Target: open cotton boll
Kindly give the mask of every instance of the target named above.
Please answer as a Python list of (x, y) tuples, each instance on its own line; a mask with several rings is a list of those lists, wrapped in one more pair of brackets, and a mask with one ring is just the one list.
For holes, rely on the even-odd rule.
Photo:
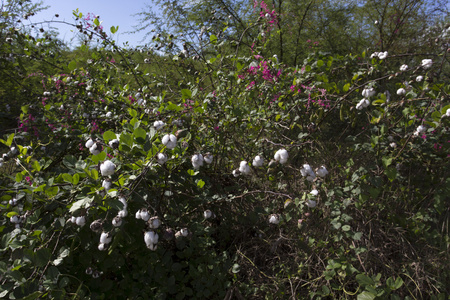
[(155, 129), (159, 130), (161, 128), (166, 125), (163, 121), (159, 120), (155, 121), (153, 125), (155, 128)]
[(367, 88), (363, 89), (362, 94), (363, 97), (365, 98), (369, 98), (375, 95), (376, 92), (375, 92), (374, 88), (370, 87), (372, 88)]
[(108, 246), (103, 243), (100, 243), (98, 247), (99, 252), (100, 251), (102, 251), (106, 250), (107, 247)]
[(86, 148), (88, 148), (93, 147), (91, 146), (95, 143), (94, 142), (92, 139), (88, 139), (86, 143), (85, 144)]
[(431, 67), (433, 63), (432, 59), (423, 59), (421, 63), (421, 66), (425, 69), (427, 69), (431, 68)]
[(114, 163), (108, 160), (106, 160), (100, 165), (100, 169), (102, 176), (109, 176), (114, 174), (116, 166)]
[(314, 196), (317, 196), (319, 193), (317, 189), (313, 189), (310, 193), (311, 194)]
[(450, 107), (448, 110), (447, 108), (445, 115), (448, 117), (450, 117)]
[(378, 58), (381, 60), (386, 59), (388, 55), (388, 53), (386, 50), (385, 52), (381, 52), (378, 54)]
[(406, 90), (403, 88), (399, 88), (397, 91), (397, 95), (402, 96), (406, 94)]
[(270, 215), (269, 219), (269, 223), (274, 224), (279, 224), (280, 220), (279, 221), (279, 216), (277, 214), (274, 214)]
[(306, 203), (307, 206), (311, 208), (312, 208), (316, 207), (317, 203), (316, 201), (312, 200), (308, 200)]
[(113, 183), (109, 180), (105, 180), (107, 179), (103, 180), (102, 184), (102, 188), (103, 186), (105, 190), (108, 191), (110, 188), (111, 190), (112, 184)]
[(167, 157), (164, 153), (158, 153), (157, 156), (157, 162), (161, 165), (163, 165), (166, 161), (167, 163), (168, 158)]
[(116, 149), (118, 148), (120, 143), (118, 139), (114, 139), (112, 140), (108, 143), (111, 148)]
[(404, 64), (400, 67), (400, 71), (402, 71), (403, 72), (408, 70), (408, 65)]
[(81, 217), (77, 217), (76, 220), (76, 224), (81, 227), (85, 225), (86, 220), (84, 216), (79, 216)]
[(101, 152), (102, 148), (98, 143), (94, 143), (89, 149), (89, 150), (93, 155), (97, 155)]
[(258, 155), (253, 159), (253, 161), (252, 165), (255, 167), (262, 167), (264, 162), (264, 161), (263, 157), (262, 157)]
[(420, 75), (416, 77), (416, 82), (421, 82), (423, 80), (423, 76), (421, 75)]
[(118, 216), (116, 216), (112, 221), (112, 225), (115, 227), (120, 227), (122, 224), (122, 218)]
[(207, 164), (211, 164), (213, 161), (213, 156), (212, 154), (208, 152), (208, 154), (207, 152), (204, 156), (204, 160)]
[(146, 244), (147, 248), (148, 248), (153, 251), (157, 249), (156, 245), (158, 242), (159, 238), (158, 234), (153, 231), (146, 231), (144, 235), (144, 240)]
[(150, 218), (150, 214), (149, 214), (147, 209), (145, 208), (144, 208), (140, 210), (140, 219), (144, 220), (146, 223)]
[(287, 150), (285, 149), (280, 149), (275, 153), (274, 158), (275, 160), (282, 164), (286, 163), (289, 156)]
[(240, 164), (239, 170), (242, 174), (246, 175), (250, 174), (251, 170), (247, 162), (248, 161), (241, 161)]
[(153, 229), (157, 229), (161, 224), (161, 222), (158, 216), (155, 216), (153, 217), (148, 220), (148, 224), (149, 228)]
[(100, 243), (105, 244), (109, 244), (112, 240), (112, 239), (108, 233), (104, 232), (103, 231), (100, 237)]
[(207, 209), (209, 210), (205, 210), (203, 214), (205, 219), (209, 219), (209, 218), (213, 217), (214, 214), (213, 214), (211, 210)]
[(168, 149), (174, 149), (176, 147), (177, 139), (174, 134), (168, 134), (163, 137), (162, 142)]
[(328, 173), (328, 172), (325, 166), (321, 166), (316, 172), (316, 174), (320, 177), (325, 177)]
[(191, 159), (192, 164), (195, 169), (199, 169), (202, 165), (203, 167), (204, 159), (202, 154), (194, 154)]
[(232, 171), (233, 176), (236, 177), (240, 176), (240, 172), (239, 169), (236, 169)]

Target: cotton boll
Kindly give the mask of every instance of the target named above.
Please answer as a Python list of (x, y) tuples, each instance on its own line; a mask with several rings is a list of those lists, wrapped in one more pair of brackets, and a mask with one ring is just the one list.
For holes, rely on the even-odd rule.
[(362, 92), (362, 96), (365, 98), (369, 98), (375, 95), (376, 91), (375, 92), (374, 88), (364, 88)]
[(174, 149), (176, 147), (177, 139), (174, 134), (168, 134), (163, 137), (162, 142), (168, 149)]
[(239, 169), (235, 169), (235, 171), (234, 169), (232, 173), (234, 177), (236, 177), (240, 176), (240, 172)]
[(404, 64), (400, 67), (400, 71), (402, 71), (403, 72), (408, 70), (408, 65)]
[(251, 170), (247, 162), (248, 161), (241, 161), (240, 164), (239, 170), (242, 174), (246, 175), (250, 174)]
[(112, 112), (107, 112), (106, 115), (107, 118), (111, 118), (112, 116)]
[(111, 190), (112, 184), (113, 183), (109, 180), (105, 179), (106, 180), (103, 180), (102, 184), (102, 188), (103, 186), (105, 190), (108, 191), (110, 188)]
[(103, 231), (100, 237), (100, 243), (103, 244), (109, 244), (112, 240), (112, 239), (108, 233), (104, 232)]
[(135, 214), (135, 218), (137, 219), (141, 219), (141, 210), (138, 210)]
[(100, 251), (102, 251), (106, 250), (107, 246), (106, 244), (102, 243), (100, 243), (98, 247), (99, 252)]
[(448, 117), (450, 117), (450, 107), (448, 110), (447, 108), (445, 115)]
[(158, 120), (156, 121), (155, 121), (153, 125), (157, 131), (158, 130), (162, 128), (162, 127), (166, 125), (163, 121)]
[(20, 219), (18, 215), (15, 215), (10, 217), (10, 222), (16, 224), (20, 222)]
[(381, 60), (383, 60), (387, 58), (388, 54), (388, 53), (386, 50), (385, 52), (381, 52), (378, 54), (378, 58)]
[(76, 218), (76, 224), (81, 227), (83, 227), (85, 224), (86, 220), (84, 216), (80, 216)]
[(209, 218), (213, 217), (214, 214), (213, 214), (211, 210), (207, 209), (209, 210), (205, 210), (203, 214), (205, 219), (209, 219)]
[(316, 174), (320, 177), (325, 177), (328, 173), (328, 172), (325, 166), (321, 166), (316, 172)]
[(97, 220), (93, 221), (90, 225), (90, 229), (95, 232), (99, 232), (101, 231), (103, 226), (102, 227), (102, 222), (100, 220)]
[(75, 225), (76, 221), (76, 217), (74, 216), (73, 216), (70, 218), (70, 222), (74, 223)]
[(279, 224), (280, 220), (279, 221), (279, 216), (277, 214), (274, 214), (270, 215), (269, 219), (269, 223), (274, 224)]
[(253, 160), (252, 166), (253, 165), (255, 167), (262, 167), (264, 162), (264, 160), (261, 156), (257, 155)]
[(116, 166), (114, 163), (108, 160), (106, 160), (100, 165), (100, 169), (102, 176), (109, 176), (114, 174)]
[(380, 52), (373, 52), (375, 53), (371, 54), (370, 58), (378, 57), (379, 53)]
[(92, 139), (89, 139), (85, 144), (86, 148), (89, 148), (93, 146), (94, 142)]
[(167, 157), (164, 153), (158, 153), (157, 156), (157, 162), (161, 165), (163, 165), (166, 161), (167, 163), (168, 158)]
[(423, 80), (423, 76), (420, 75), (416, 77), (416, 82), (421, 82)]
[(156, 248), (155, 246), (158, 242), (159, 238), (158, 234), (153, 231), (146, 231), (144, 235), (144, 240), (146, 244), (147, 248), (148, 248), (151, 250), (156, 250)]
[(122, 218), (118, 216), (116, 216), (112, 221), (112, 225), (115, 227), (120, 227), (122, 224)]
[(399, 88), (397, 91), (397, 95), (402, 96), (406, 94), (406, 90), (403, 88)]
[(319, 194), (318, 190), (317, 189), (313, 189), (310, 193), (311, 195), (316, 196)]
[(275, 160), (282, 164), (286, 163), (289, 156), (287, 150), (283, 149), (280, 149), (275, 153), (274, 158)]
[(211, 164), (213, 161), (213, 155), (210, 153), (206, 153), (204, 157), (204, 161), (208, 164)]
[(146, 222), (150, 219), (150, 215), (147, 210), (148, 209), (144, 208), (140, 210), (140, 219), (144, 220)]
[(189, 234), (189, 230), (186, 228), (182, 228), (180, 231), (182, 236), (187, 237)]
[(194, 154), (191, 159), (192, 164), (195, 169), (199, 169), (202, 165), (203, 167), (204, 159), (202, 154)]
[(427, 69), (431, 68), (431, 67), (433, 63), (432, 59), (423, 59), (421, 63), (421, 66), (425, 69)]
[(155, 216), (153, 217), (148, 220), (148, 224), (149, 228), (153, 229), (157, 229), (161, 224), (161, 222), (158, 216)]
[(108, 143), (111, 148), (116, 149), (118, 148), (120, 143), (118, 139), (114, 139), (112, 140)]
[(93, 155), (97, 155), (101, 152), (102, 148), (98, 143), (94, 143), (89, 149), (89, 150)]
[(307, 206), (311, 208), (312, 208), (316, 207), (317, 203), (316, 201), (312, 200), (308, 200), (306, 203)]

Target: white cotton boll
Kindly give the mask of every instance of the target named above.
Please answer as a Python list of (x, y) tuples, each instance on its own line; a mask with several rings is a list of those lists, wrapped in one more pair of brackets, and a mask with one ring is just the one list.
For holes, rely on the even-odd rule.
[(163, 121), (159, 120), (155, 121), (153, 125), (157, 131), (158, 130), (162, 128), (162, 127), (166, 125)]
[(371, 54), (370, 58), (378, 57), (379, 53), (380, 52), (373, 52), (375, 53)]
[(107, 247), (104, 243), (100, 243), (98, 247), (98, 250), (101, 251), (107, 250), (106, 249)]
[(397, 91), (397, 95), (402, 96), (406, 94), (406, 90), (403, 88), (399, 88)]
[(194, 154), (191, 159), (192, 164), (195, 169), (199, 169), (202, 165), (203, 167), (204, 159), (202, 154)]
[(375, 92), (374, 88), (364, 88), (362, 92), (362, 96), (365, 98), (369, 98), (375, 95), (376, 91)]
[(136, 220), (137, 219), (141, 219), (141, 210), (138, 210), (135, 215)]
[(112, 220), (112, 224), (114, 227), (118, 227), (122, 225), (122, 218), (118, 216), (117, 216)]
[(90, 154), (97, 155), (101, 152), (101, 146), (100, 146), (96, 143), (94, 143), (89, 149), (89, 151), (92, 153)]
[(108, 180), (103, 180), (102, 184), (102, 188), (103, 186), (105, 190), (108, 191), (110, 188), (111, 190), (112, 184), (112, 182)]
[(393, 142), (389, 144), (391, 146), (389, 147), (396, 148), (396, 146), (397, 146), (395, 142)]
[(263, 157), (262, 157), (258, 155), (253, 159), (253, 161), (252, 165), (255, 167), (262, 167), (264, 162), (264, 161)]
[(233, 176), (236, 177), (240, 176), (240, 171), (237, 169), (236, 169), (232, 171)]
[(86, 148), (89, 148), (93, 146), (94, 142), (92, 139), (89, 139), (85, 144)]
[(127, 203), (125, 197), (121, 196), (119, 196), (118, 199), (123, 205), (123, 209), (126, 209), (127, 207)]
[(116, 149), (118, 148), (120, 143), (118, 139), (115, 139), (111, 140), (108, 144), (111, 148)]
[(320, 177), (325, 177), (328, 173), (328, 172), (325, 166), (321, 166), (317, 171), (316, 174)]
[(287, 150), (285, 149), (281, 149), (277, 151), (274, 156), (274, 159), (282, 164), (286, 163), (289, 156)]
[(107, 119), (108, 118), (112, 117), (112, 112), (107, 112), (106, 115)]
[(80, 216), (76, 218), (76, 224), (81, 227), (84, 226), (86, 221), (85, 216)]
[(386, 59), (388, 55), (388, 53), (386, 50), (385, 52), (381, 52), (378, 54), (378, 58), (381, 60)]
[(185, 237), (187, 237), (189, 234), (189, 230), (186, 228), (182, 228), (180, 231), (181, 235)]
[(157, 162), (161, 165), (163, 165), (166, 161), (167, 163), (168, 158), (167, 157), (164, 153), (158, 153), (157, 156)]
[(241, 161), (240, 164), (239, 170), (242, 174), (246, 175), (250, 174), (251, 171), (249, 166), (247, 162), (248, 161)]
[(433, 64), (432, 59), (423, 59), (421, 63), (421, 64), (424, 69), (428, 69), (431, 68), (432, 64)]
[(315, 177), (316, 178), (315, 174), (311, 174), (313, 175), (308, 175), (306, 179), (311, 182), (314, 181)]
[(162, 142), (168, 149), (174, 149), (176, 147), (177, 139), (174, 134), (168, 134), (163, 137)]
[(303, 168), (306, 172), (306, 174), (310, 174), (312, 171), (312, 169), (310, 165), (309, 164), (305, 164), (304, 163)]
[(420, 75), (416, 77), (416, 82), (421, 82), (423, 80), (423, 76), (421, 75)]
[(311, 194), (314, 196), (317, 196), (319, 193), (317, 189), (313, 189), (310, 193)]
[(140, 219), (141, 219), (146, 222), (150, 219), (150, 215), (147, 210), (148, 209), (143, 208), (145, 209), (141, 209), (140, 212)]
[(103, 231), (100, 237), (100, 243), (103, 244), (109, 244), (112, 240), (112, 238), (110, 237), (108, 233), (104, 232)]
[(156, 248), (155, 246), (158, 242), (159, 238), (158, 234), (153, 231), (146, 231), (144, 235), (144, 240), (146, 244), (147, 248), (148, 248), (151, 250), (156, 250)]
[(153, 229), (157, 229), (161, 224), (161, 222), (158, 216), (155, 216), (153, 217), (148, 220), (148, 224), (149, 228)]
[(400, 71), (402, 71), (403, 72), (408, 70), (408, 65), (404, 64), (400, 67)]
[(114, 174), (116, 166), (114, 163), (108, 160), (106, 160), (100, 165), (100, 169), (102, 176), (109, 176)]
[(118, 212), (118, 216), (122, 218), (126, 217), (128, 214), (128, 212), (125, 208), (124, 210), (121, 210)]
[(205, 210), (203, 214), (205, 219), (208, 219), (212, 217), (213, 215), (212, 211), (210, 210)]
[(426, 127), (422, 125), (419, 125), (416, 130), (417, 132), (422, 133), (426, 131)]
[(280, 220), (279, 221), (279, 216), (277, 214), (274, 214), (270, 215), (269, 219), (269, 223), (274, 224), (279, 224)]
[(311, 208), (312, 208), (316, 207), (317, 203), (316, 201), (312, 200), (308, 200), (306, 203), (307, 206)]
[(74, 216), (73, 216), (70, 218), (70, 222), (74, 223), (75, 225), (76, 221), (76, 217)]
[(447, 110), (445, 114), (447, 117), (450, 117), (450, 108), (448, 109)]
[(213, 155), (210, 153), (206, 153), (204, 156), (204, 160), (207, 164), (211, 164), (213, 161)]
[(16, 224), (20, 222), (20, 219), (18, 215), (15, 215), (10, 217), (10, 221), (11, 223), (15, 223)]

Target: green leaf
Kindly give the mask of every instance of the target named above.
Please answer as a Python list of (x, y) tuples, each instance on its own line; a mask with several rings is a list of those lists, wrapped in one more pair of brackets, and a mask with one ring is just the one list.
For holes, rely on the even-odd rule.
[(68, 65), (69, 70), (72, 71), (75, 69), (76, 69), (77, 64), (76, 61), (72, 60)]
[(146, 131), (142, 128), (139, 127), (135, 129), (133, 134), (136, 140), (139, 144), (143, 144), (145, 142), (146, 136)]
[(110, 29), (111, 33), (114, 34), (118, 31), (119, 26), (111, 26)]
[(9, 135), (7, 139), (7, 141), (5, 141), (2, 139), (0, 139), (0, 143), (1, 142), (7, 146), (10, 147), (12, 143), (14, 137), (14, 133), (13, 133)]
[(77, 173), (73, 175), (73, 180), (72, 182), (75, 186), (79, 181), (80, 177), (81, 176)]
[(392, 290), (395, 290), (400, 288), (403, 284), (404, 283), (401, 277), (399, 277), (394, 281), (395, 280), (391, 277), (389, 277), (386, 281), (387, 286)]
[(98, 25), (99, 27), (100, 23), (98, 19), (99, 18), (95, 18), (93, 22), (97, 27)]
[(127, 133), (123, 133), (120, 135), (120, 139), (119, 139), (122, 144), (126, 145), (131, 148), (133, 145), (133, 140), (132, 135), (131, 135)]
[(200, 179), (200, 180), (197, 181), (197, 186), (200, 188), (204, 188), (202, 187), (206, 184), (205, 183), (204, 181)]
[(102, 161), (106, 159), (106, 153), (103, 151), (96, 155), (93, 155), (91, 158), (94, 163), (97, 164)]
[(397, 175), (397, 171), (395, 167), (390, 167), (385, 171), (386, 175), (391, 182), (395, 179)]
[(181, 91), (182, 95), (182, 99), (190, 99), (192, 96), (192, 92), (190, 90), (186, 89), (182, 89)]
[(216, 44), (217, 42), (217, 36), (212, 34), (210, 37), (210, 41), (212, 44)]
[(187, 171), (189, 175), (194, 176), (198, 174), (199, 172), (200, 171), (196, 171), (194, 170), (190, 169)]
[(15, 215), (18, 215), (18, 213), (14, 211), (9, 212), (7, 213), (7, 217), (9, 218)]
[(72, 213), (82, 208), (86, 207), (86, 205), (90, 204), (94, 199), (94, 197), (86, 197), (73, 203), (69, 211)]
[(386, 168), (390, 165), (391, 165), (393, 158), (391, 157), (383, 157), (382, 160), (384, 167)]
[(66, 173), (64, 173), (63, 175), (62, 173), (63, 180), (70, 183), (73, 183), (73, 179), (71, 175)]
[(36, 160), (35, 160), (32, 165), (33, 169), (39, 172), (41, 169), (41, 167), (38, 161)]
[(56, 195), (59, 191), (59, 187), (55, 186), (51, 187), (50, 187), (46, 189), (45, 188), (45, 193), (48, 197), (52, 197)]
[(358, 274), (357, 276), (356, 274), (356, 279), (359, 284), (364, 287), (367, 286), (374, 286), (375, 283), (372, 278), (371, 278), (364, 274)]
[(99, 174), (97, 170), (96, 169), (92, 169), (91, 172), (91, 177), (95, 180), (97, 180), (99, 178)]
[(350, 87), (350, 83), (348, 83), (344, 85), (343, 90), (345, 92), (347, 92), (348, 91)]
[(15, 182), (21, 182), (23, 178), (23, 177), (22, 173), (17, 173), (16, 176), (15, 180), (17, 181)]
[(106, 143), (110, 141), (110, 140), (117, 139), (116, 134), (114, 132), (110, 131), (106, 131), (105, 133), (104, 131), (103, 138)]
[(367, 291), (364, 291), (364, 292), (360, 294), (357, 296), (357, 300), (371, 300), (375, 299), (376, 295), (373, 294)]
[(344, 225), (343, 227), (342, 225), (342, 230), (344, 231), (348, 231), (352, 228), (348, 225)]

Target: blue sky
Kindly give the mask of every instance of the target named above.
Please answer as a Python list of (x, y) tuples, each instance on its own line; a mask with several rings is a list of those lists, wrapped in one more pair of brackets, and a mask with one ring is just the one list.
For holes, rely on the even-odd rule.
[[(44, 6), (49, 6), (49, 8), (39, 13), (29, 20), (34, 22), (49, 21), (54, 20), (74, 23), (72, 11), (78, 8), (83, 14), (92, 13), (100, 16), (100, 20), (103, 21), (102, 25), (107, 33), (110, 34), (109, 28), (112, 26), (119, 26), (119, 30), (114, 36), (119, 45), (122, 46), (124, 41), (128, 41), (131, 46), (135, 46), (145, 44), (140, 42), (143, 38), (146, 32), (140, 32), (136, 34), (126, 34), (127, 31), (133, 31), (133, 25), (138, 24), (138, 18), (132, 16), (142, 10), (152, 1), (134, 0), (43, 0)], [(60, 34), (60, 38), (67, 42), (74, 38), (73, 27), (66, 25), (53, 23), (51, 27), (57, 27)], [(59, 14), (59, 18), (55, 18), (55, 14)]]

